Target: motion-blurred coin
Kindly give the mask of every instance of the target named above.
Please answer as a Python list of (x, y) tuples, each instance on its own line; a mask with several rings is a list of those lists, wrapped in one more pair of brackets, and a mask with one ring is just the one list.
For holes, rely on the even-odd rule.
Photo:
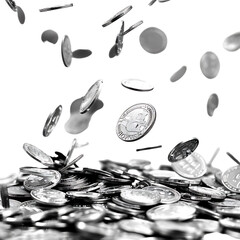
[(240, 165), (240, 164), (239, 160), (234, 157), (231, 153), (227, 152), (225, 153), (234, 161), (239, 165)]
[(8, 193), (9, 197), (16, 198), (27, 198), (31, 197), (29, 193), (29, 192), (26, 191), (23, 186), (9, 186), (8, 189)]
[(154, 88), (151, 84), (146, 81), (138, 79), (124, 79), (126, 80), (122, 80), (121, 84), (126, 88), (133, 90), (140, 91), (150, 91), (154, 89)]
[(47, 41), (51, 43), (56, 44), (58, 40), (58, 34), (54, 31), (49, 29), (49, 30), (44, 31), (41, 36), (41, 40), (44, 42)]
[(219, 104), (219, 100), (218, 95), (214, 93), (215, 94), (211, 94), (208, 100), (207, 105), (207, 112), (209, 116), (213, 116), (214, 111), (215, 111)]
[(102, 25), (102, 27), (105, 27), (109, 25), (125, 15), (126, 14), (132, 9), (132, 8), (131, 4), (130, 6), (128, 6), (117, 13), (111, 18)]
[(69, 38), (66, 34), (63, 40), (61, 45), (61, 49), (62, 59), (65, 66), (68, 67), (71, 65), (72, 60), (72, 56), (71, 43)]
[(60, 6), (56, 6), (45, 8), (40, 9), (39, 11), (41, 12), (45, 12), (55, 10), (66, 8), (71, 7), (73, 6), (72, 2), (71, 4), (62, 5)]
[(240, 193), (240, 165), (238, 165), (230, 168), (223, 173), (222, 178), (222, 182), (226, 188), (233, 192)]
[(124, 33), (123, 35), (124, 31), (124, 21), (122, 21), (122, 23), (119, 34), (117, 36), (115, 44), (116, 44), (117, 50), (117, 56), (120, 55), (121, 52), (123, 47), (123, 39)]
[(15, 2), (12, 0), (6, 0), (6, 1), (9, 6), (13, 11), (17, 11), (17, 7)]
[(167, 170), (163, 170), (155, 169), (156, 170), (145, 171), (144, 174), (145, 175), (151, 178), (152, 179), (162, 179), (160, 180), (168, 179), (172, 177), (176, 177), (178, 176), (176, 172)]
[(171, 82), (175, 82), (182, 78), (186, 72), (187, 71), (187, 67), (185, 66), (183, 66), (171, 76), (170, 80)]
[(185, 159), (186, 157), (194, 152), (197, 147), (199, 143), (199, 140), (196, 138), (192, 138), (194, 139), (184, 142), (182, 142), (176, 145), (171, 151), (168, 156), (168, 159), (170, 162), (174, 162)]
[(237, 32), (229, 36), (225, 39), (223, 43), (223, 47), (228, 51), (235, 51), (239, 49), (240, 47), (240, 32)]
[(119, 138), (124, 141), (134, 141), (139, 139), (146, 135), (151, 129), (153, 126), (155, 122), (156, 118), (156, 112), (155, 108), (151, 105), (150, 104), (140, 103), (141, 104), (136, 104), (132, 106), (123, 112), (119, 119), (117, 123), (116, 130), (116, 132)]
[(62, 112), (62, 105), (59, 105), (54, 111), (52, 114), (50, 114), (45, 123), (43, 130), (43, 136), (46, 137), (50, 135), (53, 130), (56, 126), (58, 122)]
[(198, 225), (201, 230), (202, 228), (202, 231), (206, 233), (206, 232), (210, 233), (208, 232), (215, 232), (219, 231), (220, 227), (219, 222), (215, 220), (206, 219), (200, 218), (198, 218), (193, 220), (193, 223)]
[(16, 10), (17, 8), (17, 13), (19, 21), (21, 24), (24, 24), (25, 20), (25, 14), (21, 7), (17, 6)]
[(225, 197), (225, 199), (221, 201), (217, 200), (214, 201), (214, 200), (209, 201), (209, 204), (213, 205), (211, 206), (220, 207), (240, 207), (240, 200), (232, 199), (227, 197), (226, 199)]
[(141, 20), (131, 26), (126, 30), (123, 32), (123, 35), (125, 35), (129, 33), (130, 32), (135, 29), (143, 23), (143, 21)]
[(189, 155), (184, 159), (176, 162), (172, 162), (172, 167), (174, 170), (176, 172), (181, 176), (186, 178), (193, 179), (199, 178), (203, 176), (207, 171), (207, 168), (206, 163), (202, 156), (201, 155), (196, 153), (197, 152), (193, 152), (193, 153)]
[(46, 166), (53, 166), (53, 161), (50, 156), (45, 153), (44, 152), (33, 145), (26, 143), (24, 143), (23, 148), (26, 152), (28, 154), (33, 158), (39, 162)]
[(200, 61), (200, 67), (202, 72), (205, 77), (210, 79), (214, 78), (218, 75), (220, 68), (220, 63), (218, 58), (216, 54), (212, 52), (206, 52), (202, 57)]
[(33, 199), (37, 201), (38, 203), (46, 205), (55, 206), (60, 206), (65, 205), (68, 201), (65, 197), (66, 194), (63, 192), (58, 190), (52, 189), (39, 189), (35, 190), (32, 190), (30, 193)]
[(167, 45), (167, 39), (166, 35), (163, 31), (159, 29), (154, 27), (152, 27), (145, 29), (140, 35), (140, 39), (139, 37), (140, 43), (141, 45), (144, 50), (150, 53), (155, 54), (159, 53), (165, 50), (165, 49)]
[(240, 219), (230, 218), (224, 218), (219, 220), (220, 225), (224, 227), (225, 228), (234, 229), (240, 231)]
[(91, 50), (85, 49), (78, 49), (72, 52), (72, 57), (75, 58), (79, 58), (77, 59), (81, 58), (85, 58), (91, 55), (92, 54)]
[(51, 177), (53, 175), (51, 171), (48, 170), (50, 169), (45, 169), (33, 167), (21, 167), (20, 170), (20, 172), (30, 175), (33, 175), (43, 177)]
[(95, 100), (97, 100), (101, 91), (101, 89), (103, 82), (102, 80), (98, 80), (91, 86), (83, 98), (83, 101), (81, 102), (80, 109), (80, 113), (83, 113), (87, 111), (91, 107)]

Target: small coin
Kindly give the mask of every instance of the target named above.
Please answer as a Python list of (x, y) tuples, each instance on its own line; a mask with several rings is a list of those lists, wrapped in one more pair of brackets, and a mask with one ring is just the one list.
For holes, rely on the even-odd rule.
[(237, 32), (229, 36), (225, 39), (223, 43), (223, 47), (228, 51), (237, 51), (240, 47), (240, 32)]
[(170, 80), (171, 82), (175, 82), (182, 78), (185, 74), (187, 70), (187, 67), (185, 66), (183, 66), (171, 76)]
[(140, 34), (139, 41), (140, 39), (140, 45), (141, 45), (143, 49), (149, 53), (156, 54), (161, 52), (164, 51), (167, 45), (167, 37), (165, 33), (161, 30), (155, 27), (151, 27), (146, 29)]
[(123, 43), (124, 29), (124, 21), (122, 21), (122, 23), (120, 31), (118, 35), (117, 36), (115, 44), (117, 48), (116, 49), (117, 56), (120, 55), (121, 52), (123, 47)]
[(125, 15), (126, 14), (132, 9), (132, 8), (131, 4), (130, 6), (128, 6), (123, 9), (117, 13), (111, 18), (102, 25), (102, 27), (105, 27), (109, 25)]
[(202, 231), (206, 233), (207, 231), (207, 233), (214, 232), (218, 232), (220, 228), (219, 223), (218, 221), (214, 220), (206, 219), (202, 219), (198, 218), (193, 220), (193, 223), (198, 225), (201, 230), (202, 228)]
[(45, 12), (49, 11), (56, 10), (64, 8), (72, 7), (73, 6), (72, 2), (71, 4), (61, 5), (63, 6), (57, 6), (45, 8), (40, 9), (39, 11), (41, 12)]
[(43, 42), (47, 41), (51, 43), (56, 44), (58, 40), (58, 34), (54, 31), (50, 29), (49, 29), (47, 30), (46, 30), (42, 33), (41, 38), (41, 39)]
[(80, 106), (80, 113), (84, 113), (85, 112), (91, 107), (95, 100), (97, 100), (99, 96), (101, 89), (102, 84), (103, 82), (102, 80), (98, 80), (90, 87), (85, 96), (84, 96)]
[(146, 135), (151, 129), (153, 126), (155, 122), (156, 118), (156, 111), (154, 107), (152, 105), (148, 104), (140, 103), (141, 104), (136, 104), (130, 107), (122, 113), (117, 123), (116, 130), (118, 136), (121, 140), (126, 141), (134, 141), (139, 139)]
[(130, 32), (135, 29), (143, 23), (142, 19), (141, 21), (139, 21), (131, 26), (125, 31), (124, 31), (123, 35), (125, 35), (129, 33)]
[(41, 163), (46, 166), (50, 166), (49, 167), (53, 166), (53, 161), (50, 156), (45, 153), (44, 152), (33, 145), (26, 143), (24, 143), (23, 148), (26, 152), (27, 153), (33, 158)]
[(66, 35), (65, 35), (61, 45), (61, 49), (62, 59), (65, 66), (68, 67), (71, 65), (72, 60), (72, 56), (71, 43), (69, 37)]
[(232, 167), (225, 171), (222, 175), (222, 182), (226, 188), (230, 190), (231, 192), (240, 193), (240, 173), (239, 175), (240, 170), (240, 166), (239, 165), (237, 166)]
[(215, 94), (211, 94), (208, 100), (207, 105), (207, 112), (209, 116), (213, 116), (214, 112), (218, 107), (219, 103), (219, 99), (217, 94), (213, 93)]
[(219, 190), (214, 189), (206, 187), (196, 186), (191, 186), (187, 189), (189, 189), (189, 191), (195, 194), (199, 195), (208, 196), (212, 198), (213, 199), (224, 200), (222, 199), (226, 198), (226, 194), (223, 192)]
[(25, 20), (25, 14), (21, 7), (17, 6), (16, 8), (19, 22), (22, 24), (24, 24)]
[(154, 88), (151, 84), (146, 81), (138, 79), (124, 79), (126, 80), (122, 80), (121, 84), (126, 88), (137, 91), (150, 91), (154, 89)]

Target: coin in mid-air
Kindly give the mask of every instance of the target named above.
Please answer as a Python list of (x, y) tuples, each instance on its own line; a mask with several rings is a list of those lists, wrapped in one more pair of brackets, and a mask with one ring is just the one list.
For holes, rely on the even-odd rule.
[(61, 49), (62, 59), (65, 66), (68, 67), (71, 65), (72, 60), (72, 56), (71, 43), (69, 37), (66, 35), (65, 35), (61, 45)]
[(239, 165), (237, 166), (232, 167), (225, 171), (222, 175), (222, 182), (226, 188), (233, 192), (238, 193), (240, 193), (240, 167)]
[(146, 81), (138, 79), (125, 79), (123, 80), (122, 80), (121, 84), (126, 88), (137, 91), (150, 91), (154, 89), (154, 88), (151, 84)]
[(47, 41), (51, 43), (56, 44), (58, 40), (58, 34), (54, 31), (50, 29), (49, 29), (47, 30), (46, 30), (42, 33), (41, 38), (41, 39), (43, 42)]
[(213, 114), (215, 110), (218, 106), (219, 104), (219, 100), (218, 95), (214, 93), (215, 94), (211, 94), (208, 100), (207, 105), (207, 112), (209, 116), (213, 116)]
[(240, 47), (240, 32), (237, 32), (229, 36), (224, 40), (223, 47), (228, 51), (235, 51), (239, 49)]
[(119, 138), (124, 141), (134, 141), (139, 139), (146, 135), (154, 125), (156, 118), (156, 111), (155, 109), (152, 105), (144, 103), (139, 103), (141, 104), (136, 104), (130, 107), (122, 113), (117, 123), (116, 130), (116, 132)]
[(185, 66), (183, 66), (173, 74), (170, 79), (171, 82), (175, 82), (179, 80), (179, 79), (183, 77), (187, 70), (187, 67)]

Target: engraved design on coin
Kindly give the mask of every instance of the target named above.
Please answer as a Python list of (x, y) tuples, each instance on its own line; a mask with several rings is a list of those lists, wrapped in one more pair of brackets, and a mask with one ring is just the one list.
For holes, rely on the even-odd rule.
[(233, 192), (240, 193), (240, 166), (235, 166), (228, 169), (228, 170), (223, 173), (222, 178), (222, 182), (226, 188)]
[(61, 49), (62, 59), (65, 66), (68, 67), (71, 65), (72, 59), (72, 53), (70, 40), (68, 36), (66, 34), (63, 40), (61, 45)]
[(156, 111), (154, 107), (152, 105), (148, 104), (140, 103), (141, 104), (136, 104), (132, 106), (123, 112), (118, 121), (116, 129), (116, 132), (119, 138), (124, 141), (134, 141), (139, 139), (147, 134), (153, 126), (155, 122), (156, 118)]

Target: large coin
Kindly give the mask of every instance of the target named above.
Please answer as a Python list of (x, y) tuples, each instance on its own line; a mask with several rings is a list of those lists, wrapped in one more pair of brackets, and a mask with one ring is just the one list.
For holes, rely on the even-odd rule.
[(154, 89), (154, 87), (150, 84), (147, 82), (143, 80), (137, 79), (124, 79), (126, 80), (122, 80), (121, 84), (125, 87), (132, 90), (141, 91), (150, 91)]
[(101, 89), (102, 84), (103, 82), (102, 80), (98, 80), (92, 85), (86, 94), (83, 98), (83, 99), (80, 106), (80, 113), (83, 113), (87, 111), (92, 105), (96, 99), (98, 99)]
[(26, 143), (24, 143), (23, 148), (30, 156), (41, 163), (46, 166), (53, 166), (53, 162), (52, 158), (41, 150), (36, 147), (33, 145)]
[(226, 188), (233, 192), (240, 193), (240, 166), (235, 166), (228, 169), (228, 170), (223, 173), (222, 178), (222, 182)]
[(147, 134), (153, 126), (155, 122), (156, 118), (156, 112), (155, 108), (151, 105), (150, 104), (140, 103), (141, 104), (136, 104), (132, 106), (123, 112), (118, 121), (116, 128), (116, 132), (119, 138), (124, 141), (134, 141), (139, 139)]
[(71, 43), (69, 38), (66, 34), (63, 40), (61, 45), (61, 49), (62, 59), (65, 66), (68, 67), (71, 65), (72, 60), (72, 56)]

